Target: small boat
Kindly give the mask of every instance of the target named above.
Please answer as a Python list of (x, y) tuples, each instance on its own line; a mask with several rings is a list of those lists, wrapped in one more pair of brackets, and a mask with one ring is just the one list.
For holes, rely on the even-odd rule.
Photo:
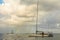
[(33, 34), (35, 35), (29, 35), (29, 37), (48, 37), (48, 35), (39, 35)]
[(40, 33), (29, 35), (29, 37), (53, 37), (53, 34), (49, 33), (45, 33), (44, 32)]
[(48, 36), (49, 37), (53, 37), (53, 34), (50, 33)]

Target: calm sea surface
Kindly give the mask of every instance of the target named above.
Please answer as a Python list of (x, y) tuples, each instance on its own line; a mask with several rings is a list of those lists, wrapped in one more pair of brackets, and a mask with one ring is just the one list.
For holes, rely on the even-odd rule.
[(43, 38), (39, 37), (35, 39), (37, 40), (60, 40), (60, 34), (53, 34), (53, 37), (45, 37)]
[[(24, 37), (16, 38), (16, 40), (60, 40), (60, 34), (53, 34), (53, 37), (43, 37), (45, 38), (39, 37)], [(3, 36), (2, 38), (3, 34), (0, 34), (0, 40), (4, 39), (3, 38)], [(26, 34), (22, 35), (24, 36), (28, 35)], [(21, 34), (20, 33), (20, 35), (21, 35)]]
[(39, 37), (35, 37), (31, 38), (33, 37), (29, 38), (25, 38), (25, 40), (60, 40), (60, 34), (53, 34), (53, 37), (43, 37), (45, 38)]

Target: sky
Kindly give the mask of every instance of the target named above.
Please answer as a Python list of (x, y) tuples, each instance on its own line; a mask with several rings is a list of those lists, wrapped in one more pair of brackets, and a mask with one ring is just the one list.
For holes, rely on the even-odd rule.
[(60, 0), (39, 0), (39, 1), (37, 0), (0, 0), (0, 5), (1, 3), (0, 8), (0, 33), (11, 33), (12, 29), (14, 32), (15, 33), (35, 33), (36, 31), (36, 24), (37, 10), (37, 1), (38, 1), (39, 5), (38, 3), (38, 31), (52, 32), (56, 33), (60, 33), (59, 29), (60, 31)]
[(3, 2), (3, 0), (0, 0), (0, 4), (4, 3)]

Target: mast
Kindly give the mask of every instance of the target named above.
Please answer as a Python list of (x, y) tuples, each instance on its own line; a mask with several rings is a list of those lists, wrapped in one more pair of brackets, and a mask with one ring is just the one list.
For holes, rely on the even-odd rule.
[(37, 35), (38, 27), (37, 29), (38, 25), (38, 8), (39, 0), (37, 0), (37, 9), (36, 20), (36, 33)]

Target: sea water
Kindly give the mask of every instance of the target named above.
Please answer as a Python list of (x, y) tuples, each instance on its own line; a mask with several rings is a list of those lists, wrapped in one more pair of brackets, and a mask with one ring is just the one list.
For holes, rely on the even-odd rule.
[(60, 34), (53, 34), (53, 37), (43, 37), (43, 38), (41, 37), (37, 37), (25, 38), (27, 40), (60, 40)]
[[(24, 37), (27, 36), (28, 34), (18, 34), (21, 35), (22, 37), (18, 38), (16, 37), (16, 39), (15, 38), (13, 40), (60, 40), (60, 34), (53, 34), (53, 37), (43, 37), (43, 38), (42, 37)], [(0, 40), (3, 40), (4, 39), (3, 36), (4, 36), (4, 34), (0, 34)], [(10, 40), (10, 39), (12, 36), (9, 39), (6, 40)], [(14, 38), (16, 35), (14, 35)], [(6, 36), (5, 37), (6, 37)], [(8, 36), (9, 37), (9, 36)], [(12, 39), (11, 40), (12, 40)]]

